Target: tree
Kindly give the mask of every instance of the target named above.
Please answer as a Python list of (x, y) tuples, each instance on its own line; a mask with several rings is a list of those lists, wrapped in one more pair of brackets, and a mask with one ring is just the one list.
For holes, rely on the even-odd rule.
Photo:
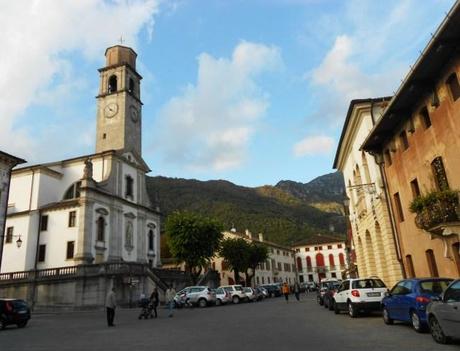
[(242, 238), (236, 239), (226, 239), (222, 241), (220, 249), (219, 254), (225, 261), (229, 266), (232, 271), (233, 269), (235, 282), (237, 284), (241, 283), (240, 282), (240, 272), (246, 272), (248, 265), (249, 260), (250, 244), (246, 240)]
[(248, 247), (247, 263), (245, 273), (246, 282), (246, 286), (251, 286), (251, 283), (256, 271), (258, 265), (265, 261), (269, 258), (268, 249), (265, 245), (252, 242)]
[(222, 224), (213, 219), (189, 212), (173, 212), (167, 219), (165, 227), (171, 254), (175, 257), (178, 262), (184, 262), (186, 271), (190, 274), (193, 284), (196, 284), (204, 266), (208, 264), (210, 260), (218, 249), (223, 236), (222, 232), (223, 228)]

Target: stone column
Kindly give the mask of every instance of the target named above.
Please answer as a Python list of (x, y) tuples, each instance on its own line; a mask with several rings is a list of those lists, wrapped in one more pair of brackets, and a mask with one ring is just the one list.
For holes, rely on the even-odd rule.
[(137, 218), (137, 237), (136, 244), (137, 262), (146, 263), (147, 261), (146, 257), (147, 253), (146, 238), (147, 234), (146, 229), (146, 218), (144, 214), (139, 212), (138, 211)]
[(93, 213), (94, 201), (87, 196), (87, 191), (83, 190), (82, 193), (82, 197), (80, 200), (80, 206), (78, 220), (78, 233), (76, 254), (74, 260), (79, 264), (88, 264), (93, 262), (94, 258), (91, 251), (91, 246), (93, 234)]

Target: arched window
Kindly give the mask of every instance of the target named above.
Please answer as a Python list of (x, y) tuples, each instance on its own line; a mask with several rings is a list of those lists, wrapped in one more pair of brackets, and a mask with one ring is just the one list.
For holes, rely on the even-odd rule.
[(406, 271), (409, 279), (415, 277), (415, 272), (412, 257), (411, 255), (406, 255)]
[(108, 92), (109, 94), (117, 91), (117, 79), (116, 75), (113, 75), (109, 77), (108, 84)]
[(345, 266), (345, 258), (343, 253), (339, 253), (339, 262), (341, 266)]
[(66, 191), (63, 199), (66, 200), (77, 198), (81, 197), (80, 196), (81, 181), (78, 181), (71, 185)]
[(129, 80), (129, 87), (128, 92), (134, 95), (135, 88), (134, 81), (131, 77)]
[(308, 268), (311, 268), (312, 266), (311, 258), (308, 256), (306, 258), (306, 263)]
[(437, 266), (436, 261), (433, 250), (429, 249), (430, 250), (426, 250), (426, 256), (430, 274), (433, 277), (439, 277), (438, 269)]
[(97, 241), (105, 241), (105, 221), (103, 217), (101, 215), (97, 220)]
[(329, 265), (331, 266), (335, 266), (334, 258), (333, 254), (329, 254)]
[(126, 177), (126, 182), (125, 197), (128, 198), (133, 198), (134, 191), (133, 187), (134, 181), (132, 177), (128, 175)]
[(316, 266), (321, 267), (325, 266), (324, 257), (321, 253), (318, 253), (316, 256)]
[(150, 229), (148, 233), (148, 250), (153, 251), (154, 249), (154, 235), (153, 230)]
[(431, 165), (435, 180), (437, 188), (441, 191), (450, 189), (449, 188), (449, 184), (447, 178), (446, 172), (444, 167), (442, 157), (437, 157), (432, 161)]
[(302, 268), (302, 264), (300, 256), (299, 258), (298, 256), (296, 260), (297, 262), (297, 266), (298, 270), (300, 270), (301, 272)]

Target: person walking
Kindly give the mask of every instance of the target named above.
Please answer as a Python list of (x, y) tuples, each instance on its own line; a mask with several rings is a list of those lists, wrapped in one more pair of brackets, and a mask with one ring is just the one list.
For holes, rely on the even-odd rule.
[(106, 309), (107, 319), (108, 326), (111, 327), (115, 326), (114, 324), (115, 310), (117, 305), (116, 304), (116, 298), (115, 291), (116, 291), (115, 287), (112, 287), (112, 288), (109, 292), (106, 297), (105, 305)]
[(174, 288), (170, 285), (169, 285), (167, 290), (165, 294), (166, 302), (168, 305), (169, 312), (168, 317), (173, 317), (174, 298), (176, 294), (176, 292)]
[(287, 282), (285, 282), (282, 287), (282, 293), (284, 294), (286, 302), (287, 304), (289, 301), (289, 290), (290, 290), (288, 285)]
[(296, 280), (293, 287), (293, 290), (297, 301), (300, 301), (300, 284), (296, 281), (298, 280)]
[(157, 318), (157, 308), (159, 304), (159, 296), (157, 288), (154, 288), (152, 293), (150, 297), (150, 302), (152, 305), (154, 313), (154, 318)]

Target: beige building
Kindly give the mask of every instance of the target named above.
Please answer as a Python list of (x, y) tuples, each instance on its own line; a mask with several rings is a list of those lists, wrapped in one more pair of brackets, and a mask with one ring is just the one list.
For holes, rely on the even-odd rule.
[(398, 242), (391, 220), (387, 198), (384, 188), (380, 168), (373, 156), (359, 149), (376, 122), (380, 117), (384, 108), (388, 102), (390, 98), (380, 98), (378, 99), (361, 99), (351, 101), (346, 118), (339, 143), (334, 163), (334, 167), (342, 172), (346, 186), (346, 192), (349, 199), (349, 216), (359, 275), (363, 277), (368, 276), (379, 276), (389, 287), (402, 278), (401, 257), (399, 250)]

